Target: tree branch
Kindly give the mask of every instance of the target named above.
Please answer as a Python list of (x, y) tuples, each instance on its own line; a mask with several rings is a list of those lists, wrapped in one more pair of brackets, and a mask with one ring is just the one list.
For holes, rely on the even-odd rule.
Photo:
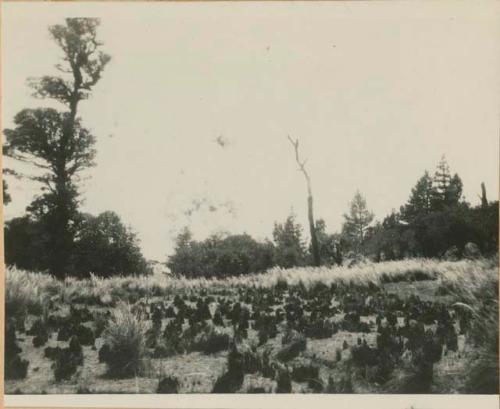
[(299, 149), (299, 140), (297, 139), (293, 140), (290, 136), (291, 135), (287, 135), (287, 137), (294, 149), (296, 161), (299, 167), (299, 171), (303, 173), (306, 180), (308, 192), (308, 196), (312, 196), (311, 182), (310, 179), (309, 175), (305, 167), (307, 160), (302, 161), (300, 160)]

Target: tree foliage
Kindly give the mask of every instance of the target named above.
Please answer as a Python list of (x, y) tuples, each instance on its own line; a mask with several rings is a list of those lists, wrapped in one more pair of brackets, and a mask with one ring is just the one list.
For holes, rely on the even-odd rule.
[(427, 171), (426, 171), (422, 177), (417, 181), (416, 185), (412, 188), (410, 197), (407, 203), (401, 209), (401, 213), (402, 217), (405, 221), (410, 223), (419, 217), (424, 216), (432, 212), (434, 196), (433, 185), (432, 179)]
[(447, 206), (453, 206), (458, 204), (462, 195), (463, 184), (457, 173), (451, 176), (449, 166), (444, 155), (443, 155), (436, 168), (432, 182), (433, 208), (435, 210), (439, 210)]
[[(318, 241), (320, 255), (322, 264), (330, 266), (336, 264), (341, 264), (342, 262), (340, 243), (340, 239), (338, 235), (334, 234), (329, 234), (327, 231), (325, 222), (322, 218), (316, 221), (316, 233)], [(309, 245), (309, 252), (312, 253), (312, 249)]]
[(302, 228), (299, 223), (296, 222), (296, 216), (292, 213), (288, 217), (284, 223), (275, 223), (273, 231), (273, 236), (275, 247), (275, 261), (278, 266), (286, 268), (304, 265), (306, 261), (306, 247), (302, 235)]
[(191, 232), (185, 228), (177, 237), (175, 251), (168, 259), (167, 265), (174, 274), (179, 274), (188, 277), (222, 277), (243, 275), (251, 273), (263, 272), (273, 265), (273, 245), (269, 242), (259, 242), (246, 234), (229, 235), (225, 236), (219, 235), (213, 235), (203, 241), (193, 240)]
[[(92, 273), (98, 276), (105, 277), (116, 275), (134, 275), (150, 273), (150, 269), (141, 253), (136, 236), (132, 230), (123, 224), (116, 213), (108, 211), (96, 216), (83, 214), (76, 230), (74, 248), (67, 266), (67, 274), (81, 278), (87, 277)], [(8, 220), (5, 225), (5, 260), (7, 265), (15, 265), (20, 268), (33, 271), (47, 271), (50, 267), (51, 248), (52, 244), (49, 227), (45, 225), (45, 219), (39, 220), (29, 215)]]
[(463, 252), (466, 244), (470, 242), (476, 244), (484, 255), (492, 254), (498, 250), (498, 202), (488, 203), (482, 186), (481, 206), (472, 207), (462, 199), (462, 180), (457, 174), (451, 175), (448, 164), (443, 156), (438, 164), (433, 179), (427, 171), (417, 182), (413, 188), (407, 203), (401, 208), (399, 213), (395, 212), (385, 218), (382, 224), (378, 223), (369, 233), (365, 246), (365, 251), (375, 259), (397, 259), (407, 257), (442, 257), (450, 247), (456, 248), (459, 254)]
[(135, 275), (146, 274), (150, 272), (146, 261), (142, 255), (136, 234), (122, 223), (118, 215), (111, 211), (106, 211), (95, 217), (88, 214), (83, 215), (83, 219), (75, 239), (75, 259), (74, 263), (75, 274), (80, 277), (85, 277), (91, 272), (98, 276), (105, 277), (116, 275)]
[(5, 261), (6, 265), (15, 265), (19, 268), (32, 271), (44, 271), (48, 269), (48, 251), (50, 244), (50, 239), (42, 223), (27, 215), (21, 217), (15, 218), (5, 222), (4, 231), (4, 239)]

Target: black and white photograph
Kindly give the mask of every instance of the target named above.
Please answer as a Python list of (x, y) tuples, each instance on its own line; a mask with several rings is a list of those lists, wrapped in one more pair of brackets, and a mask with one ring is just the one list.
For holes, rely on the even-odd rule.
[(3, 2), (1, 48), (4, 293), (4, 392), (7, 397), (66, 395), (177, 395), (216, 394), (261, 395), (262, 403), (272, 394), (340, 396), (353, 395), (499, 395), (499, 266), (500, 8), (498, 2), (328, 2), (242, 2)]

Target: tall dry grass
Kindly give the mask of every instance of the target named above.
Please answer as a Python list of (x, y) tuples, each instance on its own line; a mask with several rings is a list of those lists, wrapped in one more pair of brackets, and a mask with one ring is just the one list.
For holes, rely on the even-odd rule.
[(483, 270), (466, 270), (458, 274), (449, 274), (443, 277), (441, 285), (457, 300), (456, 308), (466, 309), (471, 316), (471, 324), (467, 336), (467, 341), (474, 346), (475, 351), (470, 358), (466, 387), (465, 391), (470, 393), (493, 394), (499, 394), (499, 288), (498, 259), (482, 261)]
[(5, 289), (5, 301), (6, 317), (18, 320), (23, 320), (28, 313), (38, 315), (42, 313), (50, 296), (47, 290), (53, 280), (50, 276), (44, 274), (27, 272), (14, 268), (10, 268), (6, 270)]
[(145, 333), (147, 329), (145, 321), (131, 311), (130, 305), (126, 304), (120, 304), (117, 308), (113, 309), (111, 318), (103, 333), (104, 342), (108, 349), (108, 352), (105, 360), (108, 367), (108, 375), (121, 378), (141, 375), (146, 366), (146, 358), (147, 350), (145, 342)]
[(470, 283), (477, 283), (477, 276), (498, 276), (498, 268), (492, 260), (464, 260), (456, 262), (450, 262), (428, 259), (408, 259), (404, 260), (378, 263), (367, 263), (348, 268), (340, 266), (332, 267), (305, 267), (286, 269), (274, 268), (264, 273), (220, 279), (212, 278), (200, 278), (194, 279), (178, 278), (166, 275), (100, 278), (96, 276), (86, 279), (67, 278), (63, 281), (57, 280), (46, 274), (26, 272), (15, 268), (7, 268), (6, 301), (12, 303), (11, 311), (37, 300), (41, 296), (55, 297), (64, 303), (79, 302), (92, 304), (113, 305), (120, 302), (134, 302), (140, 298), (174, 294), (191, 290), (208, 289), (212, 292), (220, 290), (227, 291), (241, 287), (270, 288), (284, 281), (289, 285), (296, 285), (300, 283), (309, 288), (320, 282), (326, 284), (339, 283), (359, 285), (379, 285), (386, 282), (411, 281), (418, 279), (435, 279), (444, 286), (451, 288), (458, 287), (466, 291)]

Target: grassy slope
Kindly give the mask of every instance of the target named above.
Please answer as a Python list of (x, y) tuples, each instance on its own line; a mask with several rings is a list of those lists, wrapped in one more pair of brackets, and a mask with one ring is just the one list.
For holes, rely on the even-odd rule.
[[(235, 288), (248, 286), (269, 287), (285, 279), (289, 285), (301, 282), (308, 287), (319, 281), (327, 284), (338, 282), (383, 286), (386, 291), (395, 293), (403, 298), (411, 294), (419, 295), (423, 300), (442, 301), (449, 305), (458, 300), (479, 309), (484, 295), (484, 288), (490, 288), (494, 299), (494, 282), (498, 287), (498, 268), (495, 260), (440, 262), (432, 260), (406, 260), (395, 262), (363, 265), (348, 269), (339, 267), (331, 268), (299, 268), (286, 270), (276, 269), (264, 274), (225, 280), (190, 280), (167, 277), (135, 277), (103, 279), (93, 278), (86, 280), (69, 279), (59, 282), (46, 275), (11, 269), (7, 270), (6, 301), (9, 314), (39, 313), (50, 298), (55, 304), (66, 305), (77, 302), (102, 304), (99, 309), (111, 308), (118, 300), (134, 301), (142, 297), (166, 296), (185, 291), (209, 290), (209, 294), (232, 294)], [(23, 336), (24, 340), (19, 343), (23, 350), (22, 356), (30, 361), (28, 377), (20, 381), (6, 381), (5, 386), (6, 394), (21, 391), (25, 393), (73, 393), (90, 389), (93, 393), (154, 393), (161, 374), (175, 374), (180, 378), (183, 393), (198, 392), (209, 392), (217, 376), (222, 372), (225, 365), (227, 352), (222, 352), (212, 355), (196, 353), (164, 359), (154, 359), (149, 362), (149, 368), (144, 377), (121, 380), (106, 379), (103, 375), (105, 371), (105, 365), (98, 363), (97, 352), (88, 347), (84, 347), (85, 363), (73, 380), (55, 384), (49, 361), (43, 357), (43, 348), (33, 349), (30, 336)], [(467, 346), (462, 335), (458, 353), (447, 357), (435, 367), (438, 392), (454, 393), (466, 383), (465, 375)], [(333, 338), (324, 340), (310, 340), (306, 356), (325, 363), (334, 361), (335, 350), (346, 339), (352, 345), (358, 334), (338, 333)], [(245, 385), (263, 385), (271, 388), (272, 382), (256, 375), (245, 378)], [(373, 387), (358, 385), (358, 392), (377, 392)], [(54, 333), (49, 346), (66, 346), (65, 342), (56, 342)], [(487, 357), (492, 351), (485, 346), (479, 356)], [(329, 374), (335, 374), (335, 370), (329, 370), (325, 364), (322, 370)], [(302, 385), (294, 385), (294, 391), (301, 391)], [(489, 325), (490, 337), (495, 328)], [(348, 357), (349, 351), (345, 350), (343, 360)], [(423, 281), (412, 281), (417, 275)], [(498, 291), (496, 299), (498, 309)]]

